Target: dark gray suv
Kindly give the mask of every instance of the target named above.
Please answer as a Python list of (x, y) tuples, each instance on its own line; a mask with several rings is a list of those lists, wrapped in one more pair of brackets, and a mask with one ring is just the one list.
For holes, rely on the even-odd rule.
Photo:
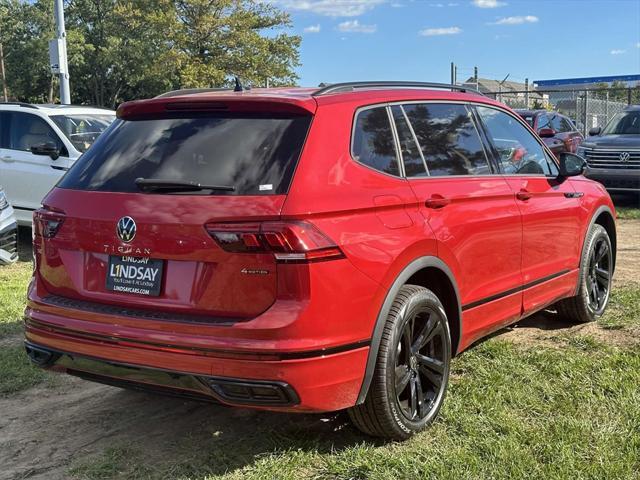
[(602, 183), (608, 191), (629, 192), (640, 192), (640, 105), (634, 105), (628, 107), (614, 116), (604, 129), (597, 127), (590, 130), (589, 135), (576, 152), (587, 160), (586, 176)]

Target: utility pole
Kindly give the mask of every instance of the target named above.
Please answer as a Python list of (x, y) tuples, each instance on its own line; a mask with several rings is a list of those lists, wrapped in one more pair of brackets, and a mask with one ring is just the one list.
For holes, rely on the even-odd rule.
[(510, 73), (500, 82), (499, 83), (499, 102), (502, 102), (502, 88), (504, 84), (510, 75)]
[(61, 104), (71, 104), (68, 67), (67, 59), (66, 34), (64, 20), (64, 13), (63, 0), (55, 0), (54, 9), (55, 18), (57, 30), (57, 39), (50, 41), (50, 59), (52, 71), (58, 75), (60, 86), (60, 98)]
[(456, 71), (455, 73), (456, 68), (454, 63), (452, 62), (451, 61), (450, 68), (450, 83), (451, 85), (455, 85), (455, 79)]
[(1, 42), (0, 45), (0, 75), (2, 80), (3, 90), (3, 94), (4, 102), (8, 102), (8, 94), (6, 82), (5, 68), (4, 57), (3, 46)]
[(525, 105), (528, 110), (530, 102), (529, 99), (529, 80), (527, 77), (525, 80)]
[(479, 90), (479, 83), (478, 72), (478, 68), (476, 65), (474, 68), (474, 82), (476, 86), (476, 90)]

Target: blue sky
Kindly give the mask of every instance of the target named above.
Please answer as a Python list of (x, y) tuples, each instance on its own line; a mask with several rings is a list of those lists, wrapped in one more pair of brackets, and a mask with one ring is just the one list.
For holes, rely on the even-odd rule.
[(513, 0), (274, 0), (274, 4), (290, 13), (293, 21), (293, 32), (302, 35), (300, 85), (313, 86), (321, 82), (394, 79), (448, 82), (450, 61), (457, 63), (460, 82), (472, 75), (474, 66), (478, 66), (480, 77), (501, 79), (510, 74), (509, 80), (517, 81), (592, 76), (640, 73), (640, 0), (541, 0), (535, 1)]

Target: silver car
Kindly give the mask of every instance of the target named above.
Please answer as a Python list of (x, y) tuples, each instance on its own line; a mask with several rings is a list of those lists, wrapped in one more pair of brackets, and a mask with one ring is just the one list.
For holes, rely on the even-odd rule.
[(18, 231), (16, 218), (13, 209), (9, 203), (2, 187), (0, 185), (0, 265), (5, 265), (13, 263), (18, 260)]

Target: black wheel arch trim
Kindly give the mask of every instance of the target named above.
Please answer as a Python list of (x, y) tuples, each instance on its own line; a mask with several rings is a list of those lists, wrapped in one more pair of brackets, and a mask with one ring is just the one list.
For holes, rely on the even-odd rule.
[(377, 317), (372, 336), (363, 380), (356, 404), (362, 404), (365, 400), (367, 394), (372, 380), (375, 368), (377, 356), (380, 345), (385, 323), (393, 303), (401, 287), (416, 273), (422, 269), (432, 267), (441, 271), (447, 276), (453, 287), (455, 293), (458, 312), (458, 329), (459, 333), (457, 343), (451, 345), (452, 356), (456, 355), (462, 334), (462, 312), (458, 287), (454, 276), (449, 267), (439, 258), (432, 256), (426, 256), (415, 259), (402, 270), (389, 289)]
[[(612, 256), (613, 260), (612, 273), (615, 272), (617, 249), (617, 238), (616, 217), (607, 205), (602, 205), (595, 210), (592, 215), (588, 226), (584, 234), (582, 246), (580, 253), (580, 261), (579, 268), (582, 268), (582, 260), (584, 257), (585, 251), (587, 247), (587, 237), (593, 226), (602, 213), (608, 213), (612, 220), (614, 231), (614, 238), (610, 238), (612, 246)], [(580, 285), (580, 278), (576, 284), (575, 295), (579, 295)]]

